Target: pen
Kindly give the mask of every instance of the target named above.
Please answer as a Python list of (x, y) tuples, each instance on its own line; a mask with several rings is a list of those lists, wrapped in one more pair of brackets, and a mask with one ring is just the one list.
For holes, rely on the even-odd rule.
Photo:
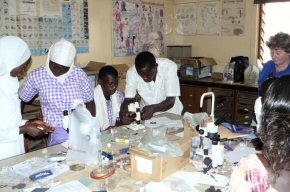
[(115, 142), (122, 143), (129, 143), (129, 140), (127, 139), (121, 139), (117, 138), (116, 137)]
[(44, 130), (44, 128), (39, 126), (37, 126), (37, 129)]

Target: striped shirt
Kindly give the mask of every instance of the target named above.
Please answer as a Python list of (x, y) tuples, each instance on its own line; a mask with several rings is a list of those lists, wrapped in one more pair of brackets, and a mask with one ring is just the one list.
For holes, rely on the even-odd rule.
[[(110, 97), (110, 100), (106, 100), (107, 111), (108, 117), (109, 122), (110, 126), (115, 126), (117, 120), (118, 122), (119, 118), (114, 117), (113, 114), (112, 100)], [(119, 96), (120, 102), (120, 103), (124, 103), (123, 102), (125, 98), (123, 93), (119, 91), (116, 91), (118, 98)]]

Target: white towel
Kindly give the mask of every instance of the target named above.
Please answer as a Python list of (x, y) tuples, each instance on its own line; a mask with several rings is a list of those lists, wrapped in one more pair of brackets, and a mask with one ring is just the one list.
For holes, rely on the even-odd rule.
[[(101, 128), (101, 130), (104, 130), (110, 126), (108, 115), (108, 108), (107, 110), (106, 100), (102, 90), (101, 85), (97, 85), (94, 89), (94, 98), (96, 106), (96, 116), (99, 121)], [(116, 90), (116, 92), (112, 95), (111, 95), (113, 115), (113, 119), (115, 119), (119, 117), (119, 113), (121, 104), (121, 102)]]

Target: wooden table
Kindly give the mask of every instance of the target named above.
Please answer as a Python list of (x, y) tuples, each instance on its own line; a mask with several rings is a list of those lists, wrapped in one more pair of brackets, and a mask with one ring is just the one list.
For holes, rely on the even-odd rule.
[[(86, 166), (86, 168), (80, 171), (72, 171), (70, 170), (64, 174), (60, 175), (53, 179), (53, 183), (65, 183), (73, 180), (77, 180), (87, 186), (90, 190), (94, 191), (103, 190), (107, 188), (109, 192), (138, 192), (140, 188), (145, 186), (149, 181), (144, 181), (133, 179), (130, 174), (131, 174), (131, 170), (127, 167), (121, 168), (116, 169), (115, 174), (108, 178), (103, 180), (95, 180), (90, 177), (90, 173), (95, 167)], [(4, 160), (0, 161), (0, 167), (5, 167), (14, 165), (24, 161), (33, 157), (39, 157), (51, 154), (55, 154), (60, 151), (66, 151), (66, 148), (60, 145), (57, 145), (50, 147), (25, 154), (17, 156)], [(192, 165), (188, 163), (186, 167), (182, 168), (183, 171), (196, 171)], [(4, 188), (0, 188), (0, 191), (18, 191), (17, 189), (13, 189), (10, 187), (6, 187)], [(201, 191), (205, 191), (203, 190), (209, 187), (208, 186), (202, 185), (197, 185), (196, 188)], [(35, 182), (30, 181), (26, 184), (26, 188), (35, 185)], [(45, 182), (42, 186), (47, 184)], [(61, 163), (67, 163), (65, 161)]]

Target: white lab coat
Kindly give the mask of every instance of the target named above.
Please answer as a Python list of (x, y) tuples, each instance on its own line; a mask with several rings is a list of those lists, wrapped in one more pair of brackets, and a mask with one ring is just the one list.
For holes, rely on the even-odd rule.
[(14, 68), (19, 66), (29, 59), (31, 53), (26, 43), (20, 38), (11, 36), (10, 36), (0, 38), (0, 160), (24, 153), (23, 135), (19, 135), (19, 128), (22, 123), (20, 108), (20, 101), (18, 95), (19, 83), (17, 77), (13, 77), (9, 74)]
[(156, 82), (152, 81), (148, 83), (143, 80), (138, 74), (134, 65), (127, 71), (125, 93), (125, 98), (134, 98), (137, 92), (138, 92), (142, 99), (140, 104), (141, 108), (148, 105), (157, 104), (163, 101), (168, 97), (176, 97), (174, 106), (166, 112), (172, 113), (180, 115), (183, 109), (183, 106), (179, 99), (180, 93), (180, 87), (179, 80), (177, 74), (177, 65), (172, 61), (166, 58), (157, 58), (156, 61), (158, 65), (157, 69), (157, 73), (155, 81)]

